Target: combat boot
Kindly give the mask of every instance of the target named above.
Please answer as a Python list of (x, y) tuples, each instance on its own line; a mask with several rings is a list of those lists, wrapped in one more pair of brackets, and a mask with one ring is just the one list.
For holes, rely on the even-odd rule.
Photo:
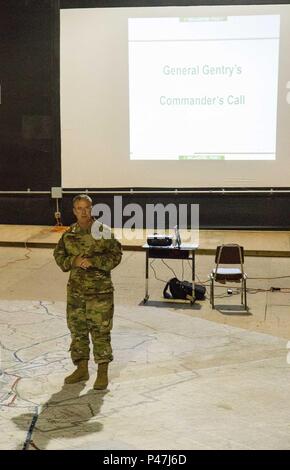
[(108, 384), (108, 363), (99, 363), (98, 366), (97, 377), (93, 387), (96, 390), (104, 390), (107, 388)]
[(65, 378), (65, 384), (73, 384), (78, 382), (87, 380), (89, 379), (88, 364), (88, 360), (80, 360), (77, 364), (77, 369), (70, 375)]

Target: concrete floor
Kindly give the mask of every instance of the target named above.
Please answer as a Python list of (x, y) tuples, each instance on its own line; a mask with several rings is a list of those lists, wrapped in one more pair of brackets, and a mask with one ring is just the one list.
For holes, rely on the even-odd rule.
[[(63, 378), (72, 368), (68, 353), (69, 337), (65, 319), (65, 289), (67, 276), (58, 269), (52, 257), (52, 249), (1, 247), (0, 252), (0, 325), (1, 358), (0, 395), (0, 449), (21, 449), (26, 442), (28, 449), (184, 449), (290, 449), (290, 411), (289, 407), (290, 377), (290, 360), (287, 356), (290, 336), (290, 292), (249, 292), (248, 301), (250, 309), (246, 314), (236, 307), (239, 303), (239, 295), (228, 296), (223, 285), (218, 290), (218, 310), (211, 310), (208, 300), (192, 305), (163, 302), (161, 296), (164, 283), (155, 279), (152, 270), (150, 276), (150, 299), (147, 305), (141, 305), (144, 294), (145, 255), (141, 252), (124, 251), (123, 262), (112, 272), (115, 288), (115, 319), (112, 337), (115, 359), (110, 368), (110, 386), (107, 392), (93, 392), (92, 385), (95, 377), (95, 364), (90, 360), (91, 379), (87, 382), (71, 386), (63, 386)], [(244, 264), (249, 278), (287, 276), (280, 279), (250, 279), (247, 286), (251, 289), (267, 289), (272, 286), (290, 289), (290, 258), (247, 258)], [(213, 265), (213, 256), (201, 255), (196, 258), (197, 277), (204, 282)], [(159, 259), (153, 263), (158, 279), (168, 280), (174, 275)], [(179, 278), (182, 274), (182, 262), (169, 260), (169, 264)], [(184, 261), (184, 279), (190, 279), (190, 265)]]

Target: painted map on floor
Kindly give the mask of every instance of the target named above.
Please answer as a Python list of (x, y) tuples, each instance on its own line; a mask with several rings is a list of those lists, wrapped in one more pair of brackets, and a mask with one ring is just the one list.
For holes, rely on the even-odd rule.
[(64, 377), (73, 370), (69, 355), (70, 338), (66, 325), (64, 303), (43, 301), (10, 301), (0, 300), (0, 313), (1, 372), (0, 379), (0, 449), (253, 449), (290, 449), (290, 415), (289, 402), (290, 366), (287, 362), (286, 341), (280, 338), (212, 322), (195, 317), (194, 309), (189, 313), (179, 308), (158, 308), (150, 306), (137, 306), (116, 305), (112, 340), (115, 359), (110, 368), (110, 383), (107, 391), (99, 392), (92, 389), (96, 371), (96, 365), (90, 360), (90, 376), (89, 382), (63, 386)]

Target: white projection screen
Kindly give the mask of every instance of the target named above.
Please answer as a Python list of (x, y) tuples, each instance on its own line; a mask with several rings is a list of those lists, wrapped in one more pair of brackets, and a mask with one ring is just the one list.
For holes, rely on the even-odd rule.
[(62, 184), (63, 188), (135, 188), (290, 187), (290, 5), (239, 6), (215, 6), (65, 9), (61, 11), (61, 118)]

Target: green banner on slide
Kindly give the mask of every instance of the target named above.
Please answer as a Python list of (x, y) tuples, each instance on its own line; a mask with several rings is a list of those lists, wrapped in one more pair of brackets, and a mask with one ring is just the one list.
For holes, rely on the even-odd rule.
[(207, 155), (201, 154), (203, 155), (179, 155), (178, 159), (181, 160), (225, 160), (225, 156), (223, 155)]

